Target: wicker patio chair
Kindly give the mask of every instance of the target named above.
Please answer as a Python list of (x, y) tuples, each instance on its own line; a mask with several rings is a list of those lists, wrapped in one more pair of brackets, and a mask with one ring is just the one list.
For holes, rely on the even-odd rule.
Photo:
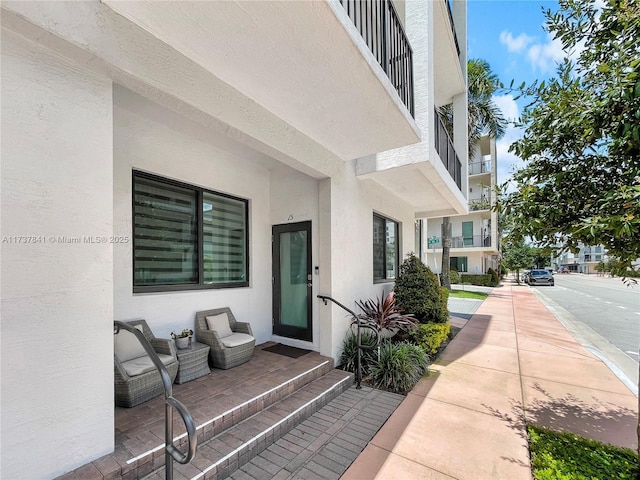
[[(114, 354), (115, 402), (117, 406), (132, 407), (156, 397), (164, 392), (164, 388), (160, 374), (136, 337), (131, 333), (121, 329), (119, 333), (114, 335)], [(174, 341), (167, 339), (156, 338), (144, 319), (125, 322), (139, 329), (150, 343), (167, 369), (172, 382), (175, 380), (178, 370), (178, 363)]]
[(213, 367), (221, 369), (229, 369), (246, 362), (251, 358), (255, 347), (255, 341), (250, 324), (246, 322), (238, 322), (228, 306), (215, 309), (197, 312), (195, 323), (195, 333), (197, 341), (210, 346), (210, 360)]

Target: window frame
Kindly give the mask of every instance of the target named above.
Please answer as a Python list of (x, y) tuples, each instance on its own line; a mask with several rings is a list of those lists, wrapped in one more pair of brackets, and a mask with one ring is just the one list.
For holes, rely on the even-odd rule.
[[(216, 191), (138, 170), (132, 170), (131, 210), (132, 216), (132, 246), (131, 251), (132, 279), (133, 293), (146, 293), (163, 292), (186, 291), (250, 287), (250, 246), (249, 242), (250, 236), (249, 228), (250, 208), (250, 203), (248, 199), (243, 198)], [(175, 186), (193, 191), (196, 195), (197, 201), (196, 237), (197, 261), (197, 283), (142, 285), (136, 285), (136, 243), (135, 190), (136, 178), (142, 178), (147, 179), (170, 186)], [(244, 216), (245, 282), (229, 282), (208, 284), (204, 282), (204, 215), (203, 206), (205, 194), (230, 199), (244, 203)]]
[[(381, 220), (385, 223), (385, 239), (383, 243), (384, 274), (383, 278), (376, 278), (375, 257), (375, 248), (372, 249), (373, 284), (382, 283), (394, 282), (397, 277), (398, 271), (400, 265), (401, 237), (401, 225), (398, 221), (375, 212), (373, 214), (373, 222), (372, 226), (375, 226), (376, 219)], [(395, 245), (396, 243), (395, 268), (396, 276), (391, 278), (388, 276), (387, 261), (386, 223), (391, 221), (395, 225), (394, 234), (396, 240)], [(372, 236), (372, 248), (374, 245), (374, 239)]]
[[(468, 256), (451, 256), (450, 259), (450, 267), (454, 267), (460, 273), (469, 273), (468, 270)], [(458, 267), (460, 267), (460, 259), (464, 259), (463, 264), (465, 266), (465, 270), (462, 270)], [(453, 259), (456, 259), (456, 265), (453, 265)]]

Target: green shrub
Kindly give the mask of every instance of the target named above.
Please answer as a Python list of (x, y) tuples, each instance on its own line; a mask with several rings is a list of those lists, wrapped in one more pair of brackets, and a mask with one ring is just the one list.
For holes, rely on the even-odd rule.
[(414, 315), (421, 324), (430, 322), (443, 323), (448, 322), (449, 314), (447, 305), (448, 295), (448, 290), (440, 287), (437, 276), (418, 258), (410, 253), (400, 266), (394, 289), (396, 302), (403, 311)]
[(458, 284), (460, 281), (459, 273), (458, 273), (457, 269), (453, 268), (451, 268), (450, 271), (450, 283), (453, 284)]
[[(355, 327), (348, 332), (343, 343), (343, 348), (339, 361), (341, 369), (355, 373), (356, 368), (357, 350), (357, 345)], [(367, 372), (373, 360), (377, 355), (377, 349), (375, 350), (362, 350), (361, 354), (362, 370), (363, 376)], [(375, 334), (367, 329), (361, 329), (361, 345), (374, 345), (376, 340)]]
[(372, 362), (369, 372), (376, 388), (384, 389), (397, 393), (406, 393), (412, 389), (427, 371), (429, 365), (429, 361), (425, 352), (417, 346), (407, 342), (403, 342), (395, 343), (391, 341), (384, 341), (381, 345), (379, 351), (379, 357)]
[(494, 287), (498, 285), (499, 281), (499, 277), (497, 272), (494, 269), (490, 268), (489, 268), (487, 272), (491, 277), (491, 284), (490, 286)]
[(450, 332), (450, 323), (428, 323), (419, 325), (408, 334), (408, 339), (424, 350), (427, 354), (432, 355), (436, 354), (442, 344), (448, 339)]
[(460, 283), (464, 284), (468, 284), (482, 286), (492, 286), (492, 278), (490, 274), (469, 274), (465, 273), (461, 275), (461, 281)]
[(632, 450), (603, 444), (594, 440), (586, 439), (573, 434), (554, 432), (540, 427), (528, 426), (529, 446), (531, 454), (532, 473), (536, 480), (549, 480), (626, 479), (635, 480), (639, 474), (638, 457)]

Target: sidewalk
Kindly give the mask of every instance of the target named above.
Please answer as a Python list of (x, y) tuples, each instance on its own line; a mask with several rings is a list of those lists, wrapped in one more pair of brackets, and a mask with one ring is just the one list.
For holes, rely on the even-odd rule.
[(531, 476), (525, 424), (529, 423), (572, 432), (601, 441), (633, 449), (637, 448), (636, 432), (638, 400), (622, 382), (599, 360), (578, 343), (526, 286), (504, 284), (488, 297), (432, 367), (432, 373), (416, 386), (343, 476), (342, 480), (386, 479), (473, 480), (530, 480)]

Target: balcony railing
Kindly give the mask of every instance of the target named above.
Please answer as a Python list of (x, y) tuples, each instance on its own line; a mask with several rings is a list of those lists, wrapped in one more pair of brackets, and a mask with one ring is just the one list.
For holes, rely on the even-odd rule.
[(491, 160), (487, 159), (489, 160), (484, 160), (476, 162), (469, 163), (469, 175), (475, 175), (487, 173), (490, 173), (492, 169), (491, 166)]
[(451, 29), (452, 31), (458, 57), (460, 56), (460, 49), (456, 31), (454, 22), (453, 17), (451, 4), (450, 0), (444, 0), (447, 5), (447, 8), (449, 16)]
[(469, 200), (468, 204), (469, 206), (469, 210), (471, 211), (490, 210), (491, 208), (491, 204), (489, 200), (487, 199), (478, 199), (476, 200)]
[(459, 189), (461, 189), (461, 163), (457, 154), (454, 148), (453, 143), (436, 109), (434, 110), (435, 118), (435, 147), (440, 157), (442, 162), (455, 182)]
[[(477, 248), (484, 247), (491, 247), (492, 245), (491, 236), (487, 235), (474, 235), (470, 237), (455, 236), (451, 237), (451, 248), (468, 248), (473, 247)], [(435, 248), (440, 249), (443, 245), (441, 236), (440, 238), (435, 239), (438, 240), (434, 243), (429, 244), (429, 248)]]
[(408, 110), (414, 117), (413, 73), (412, 50), (394, 6), (391, 0), (339, 0), (342, 5), (358, 30), (374, 56), (385, 72)]

